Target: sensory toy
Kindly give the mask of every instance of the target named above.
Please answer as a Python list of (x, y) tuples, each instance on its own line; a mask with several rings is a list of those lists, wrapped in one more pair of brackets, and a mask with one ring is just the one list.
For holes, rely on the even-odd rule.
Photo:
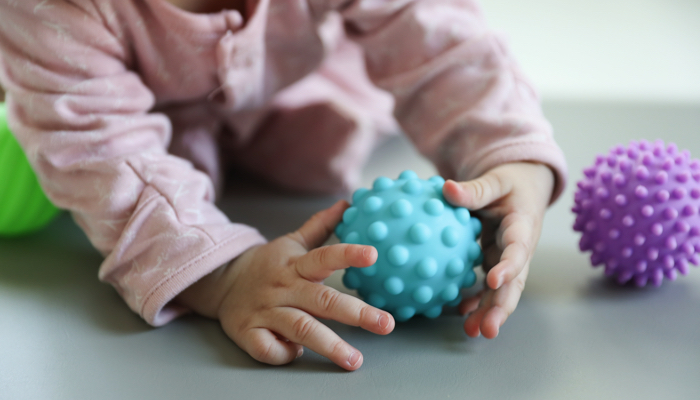
[(44, 226), (60, 212), (47, 198), (43, 192), (33, 171), (23, 151), (8, 128), (6, 118), (6, 112), (4, 104), (0, 102), (0, 236), (16, 236), (32, 232)]
[(355, 191), (352, 197), (352, 206), (345, 211), (342, 222), (336, 227), (336, 233), (342, 242), (375, 246), (378, 252), (378, 259), (374, 265), (364, 268), (347, 268), (342, 280), (346, 287), (358, 290), (358, 294), (371, 305), (391, 312), (398, 321), (405, 321), (419, 314), (433, 319), (440, 315), (444, 305), (456, 305), (461, 301), (460, 288), (473, 286), (476, 279), (473, 267), (482, 263), (482, 252), (476, 240), (481, 231), (481, 224), (466, 208), (453, 206), (446, 202), (442, 194), (443, 178), (435, 176), (427, 180), (419, 179), (415, 172), (406, 170), (395, 180), (382, 176), (375, 180), (371, 189), (361, 188)]
[(675, 280), (678, 274), (687, 275), (690, 263), (697, 266), (700, 259), (700, 216), (698, 212), (700, 205), (700, 160), (692, 159), (688, 150), (681, 151), (671, 142), (667, 147), (661, 139), (651, 143), (645, 140), (631, 142), (627, 147), (619, 145), (611, 149), (607, 155), (598, 155), (594, 165), (584, 170), (584, 177), (578, 184), (572, 211), (576, 214), (574, 230), (582, 233), (579, 245), (582, 251), (592, 251), (590, 259), (593, 266), (604, 265), (605, 274), (622, 284), (632, 281), (640, 287), (650, 284), (658, 287), (665, 277), (670, 280)]

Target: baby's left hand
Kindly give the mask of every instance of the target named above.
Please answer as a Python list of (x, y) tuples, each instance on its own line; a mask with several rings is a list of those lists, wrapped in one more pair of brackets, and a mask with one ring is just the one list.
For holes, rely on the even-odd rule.
[(470, 313), (464, 324), (465, 332), (472, 337), (482, 335), (487, 338), (497, 337), (501, 326), (516, 307), (524, 287), (532, 257), (539, 239), (544, 214), (551, 198), (554, 182), (554, 173), (546, 165), (524, 162), (500, 165), (476, 179), (465, 182), (446, 181), (442, 192), (447, 201), (454, 205), (469, 208), (482, 220), (483, 228), (481, 242), (484, 254), (483, 268), (487, 272), (485, 288), (475, 296), (463, 300), (458, 309), (462, 315)]

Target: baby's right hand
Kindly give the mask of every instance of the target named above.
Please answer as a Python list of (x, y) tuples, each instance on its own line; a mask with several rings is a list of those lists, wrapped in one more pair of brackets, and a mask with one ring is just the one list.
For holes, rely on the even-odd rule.
[[(341, 201), (330, 208), (316, 214), (298, 230), (264, 245), (249, 249), (224, 268), (209, 288), (191, 287), (196, 292), (213, 289), (222, 291), (222, 295), (217, 301), (216, 314), (228, 336), (255, 359), (265, 363), (278, 365), (289, 363), (302, 354), (303, 345), (348, 370), (355, 370), (362, 365), (363, 355), (314, 317), (330, 319), (352, 326), (359, 326), (374, 333), (385, 335), (393, 330), (395, 323), (391, 314), (368, 305), (359, 299), (322, 284), (335, 271), (351, 266), (366, 267), (375, 263), (378, 254), (374, 247), (350, 244), (338, 244), (320, 247), (331, 234), (348, 206), (347, 202)], [(195, 292), (184, 293), (180, 300), (197, 311), (202, 305), (191, 304), (197, 297)], [(206, 285), (212, 279), (204, 279), (194, 285)]]

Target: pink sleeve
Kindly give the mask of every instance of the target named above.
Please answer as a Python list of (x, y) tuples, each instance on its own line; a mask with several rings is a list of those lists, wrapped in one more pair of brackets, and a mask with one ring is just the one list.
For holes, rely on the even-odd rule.
[(474, 0), (356, 0), (352, 1), (312, 0), (317, 5), (316, 12), (324, 12), (323, 8), (336, 3), (346, 21), (348, 34), (364, 48), (368, 74), (376, 85), (392, 93), (396, 100), (395, 117), (423, 154), (433, 161), (444, 176), (463, 180), (475, 178), (497, 165), (514, 161), (536, 161), (550, 166), (557, 178), (552, 202), (561, 194), (566, 180), (566, 166), (563, 153), (554, 141), (551, 126), (543, 116), (537, 95), (518, 67), (503, 40), (488, 28), (481, 10)]
[(264, 238), (253, 228), (232, 223), (215, 206), (213, 185), (208, 176), (195, 170), (190, 163), (166, 153), (171, 133), (170, 121), (162, 115), (148, 112), (154, 104), (154, 96), (134, 72), (126, 68), (127, 50), (105, 26), (90, 1), (54, 2), (43, 8), (44, 2), (30, 0), (14, 1), (0, 0), (0, 81), (7, 91), (7, 103), (10, 123), (36, 171), (47, 194), (59, 207), (69, 209), (94, 246), (106, 256), (98, 276), (114, 286), (131, 308), (152, 325), (163, 325), (186, 310), (169, 303), (180, 292), (206, 274), (235, 257), (247, 248), (264, 242)]

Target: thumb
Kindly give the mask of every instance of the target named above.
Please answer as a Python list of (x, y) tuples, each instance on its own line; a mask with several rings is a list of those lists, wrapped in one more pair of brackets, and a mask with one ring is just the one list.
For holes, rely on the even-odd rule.
[(299, 243), (309, 251), (322, 245), (330, 236), (334, 231), (336, 226), (342, 219), (343, 213), (350, 205), (344, 200), (340, 200), (330, 207), (315, 214), (308, 220), (296, 231), (289, 235), (291, 238)]
[(485, 207), (506, 195), (510, 192), (512, 185), (503, 182), (497, 172), (492, 170), (478, 178), (470, 181), (460, 182), (449, 180), (443, 185), (443, 194), (448, 201), (453, 205), (467, 208), (473, 210), (477, 210)]

